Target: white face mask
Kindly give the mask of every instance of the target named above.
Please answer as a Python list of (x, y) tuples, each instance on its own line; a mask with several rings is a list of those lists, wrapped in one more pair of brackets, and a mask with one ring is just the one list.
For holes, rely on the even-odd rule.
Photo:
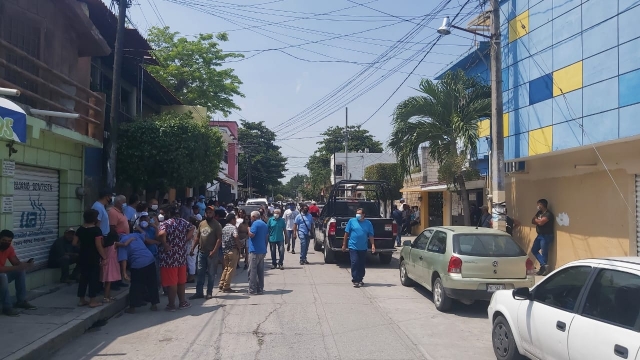
[(141, 223), (140, 221), (140, 226), (143, 228), (147, 228), (149, 225), (150, 224), (146, 221), (142, 221)]
[(160, 214), (159, 213), (158, 218), (159, 222), (163, 222), (165, 218), (164, 219), (164, 215)]
[(156, 204), (152, 205), (151, 204), (151, 209), (155, 211), (158, 209), (158, 205)]
[(280, 216), (280, 214), (276, 214), (278, 213), (274, 214), (274, 216), (277, 220)]

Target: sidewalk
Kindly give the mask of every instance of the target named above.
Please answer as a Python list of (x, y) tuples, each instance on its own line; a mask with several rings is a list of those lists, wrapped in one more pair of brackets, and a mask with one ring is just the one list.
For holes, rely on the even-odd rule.
[(0, 316), (0, 325), (3, 334), (0, 338), (0, 359), (23, 360), (34, 360), (46, 358), (51, 354), (82, 334), (99, 320), (107, 320), (121, 311), (126, 307), (128, 287), (111, 294), (118, 300), (97, 308), (80, 307), (76, 306), (78, 300), (76, 296), (77, 285), (56, 284), (35, 289), (28, 294), (29, 301), (39, 309), (28, 311), (22, 311), (19, 317)]

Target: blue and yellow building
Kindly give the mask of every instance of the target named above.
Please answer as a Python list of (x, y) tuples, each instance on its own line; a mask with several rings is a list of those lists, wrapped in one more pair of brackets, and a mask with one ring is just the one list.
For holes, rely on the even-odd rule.
[(556, 216), (556, 238), (551, 257), (556, 266), (576, 259), (600, 256), (637, 255), (640, 251), (636, 213), (640, 205), (640, 68), (640, 0), (502, 0), (501, 4), (502, 60), (505, 149), (505, 161), (518, 165), (516, 171), (509, 173), (507, 180), (507, 197), (510, 214), (524, 223), (516, 234), (527, 248), (535, 238), (535, 228), (529, 224), (538, 198), (546, 198)]

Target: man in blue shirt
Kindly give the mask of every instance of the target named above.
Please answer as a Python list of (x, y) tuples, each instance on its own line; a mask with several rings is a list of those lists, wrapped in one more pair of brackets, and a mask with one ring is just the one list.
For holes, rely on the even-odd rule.
[(297, 215), (294, 221), (294, 232), (293, 230), (294, 240), (296, 235), (300, 240), (300, 265), (309, 264), (307, 260), (307, 256), (310, 240), (312, 234), (313, 228), (313, 218), (311, 214), (309, 214), (309, 208), (306, 204), (302, 208), (301, 213)]
[(118, 260), (121, 264), (122, 273), (127, 277), (126, 273), (127, 263), (129, 264), (131, 273), (129, 297), (129, 308), (124, 311), (128, 313), (134, 313), (136, 307), (143, 306), (147, 299), (151, 304), (151, 310), (156, 312), (159, 298), (155, 258), (145, 243), (145, 235), (137, 232), (125, 235), (120, 238), (120, 242), (126, 246), (118, 248)]
[(251, 296), (256, 294), (260, 295), (264, 293), (264, 261), (267, 250), (267, 245), (269, 234), (268, 226), (261, 218), (259, 211), (252, 211), (251, 216), (252, 224), (249, 233), (250, 240), (249, 243), (249, 290), (248, 292)]
[(371, 244), (371, 251), (375, 254), (374, 232), (373, 225), (369, 220), (365, 219), (364, 209), (360, 208), (356, 212), (356, 217), (349, 220), (346, 226), (342, 250), (346, 253), (347, 247), (350, 254), (352, 281), (354, 287), (359, 287), (364, 285), (363, 280), (365, 273), (365, 266), (367, 251), (367, 238)]
[(137, 210), (137, 205), (140, 203), (138, 195), (134, 193), (130, 197), (128, 203), (126, 207), (124, 207), (123, 212), (129, 222), (131, 223), (136, 220)]
[(92, 205), (92, 209), (98, 211), (98, 221), (97, 225), (101, 230), (104, 237), (106, 237), (110, 231), (109, 217), (105, 207), (111, 202), (112, 192), (104, 190), (99, 193), (99, 197), (97, 201)]

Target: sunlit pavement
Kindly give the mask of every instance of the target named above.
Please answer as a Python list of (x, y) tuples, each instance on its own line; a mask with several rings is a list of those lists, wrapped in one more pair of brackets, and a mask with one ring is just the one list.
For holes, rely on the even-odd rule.
[[(110, 320), (107, 325), (89, 332), (63, 348), (52, 359), (197, 359), (466, 359), (495, 359), (491, 347), (491, 332), (486, 316), (486, 304), (456, 305), (449, 315), (437, 311), (431, 301), (431, 294), (422, 288), (406, 288), (399, 284), (397, 252), (391, 265), (380, 265), (376, 256), (369, 259), (364, 288), (352, 288), (348, 264), (325, 265), (320, 252), (309, 251), (310, 265), (299, 266), (299, 255), (285, 254), (285, 270), (270, 270), (270, 259), (266, 264), (265, 295), (249, 296), (244, 292), (229, 294), (217, 293), (213, 300), (194, 300), (190, 309), (170, 313), (162, 311), (153, 313), (145, 308), (133, 315), (124, 314)], [(234, 287), (239, 290), (247, 290), (247, 272), (242, 271), (236, 274)], [(161, 309), (166, 305), (166, 298), (162, 298)], [(194, 293), (191, 286), (187, 292)]]

